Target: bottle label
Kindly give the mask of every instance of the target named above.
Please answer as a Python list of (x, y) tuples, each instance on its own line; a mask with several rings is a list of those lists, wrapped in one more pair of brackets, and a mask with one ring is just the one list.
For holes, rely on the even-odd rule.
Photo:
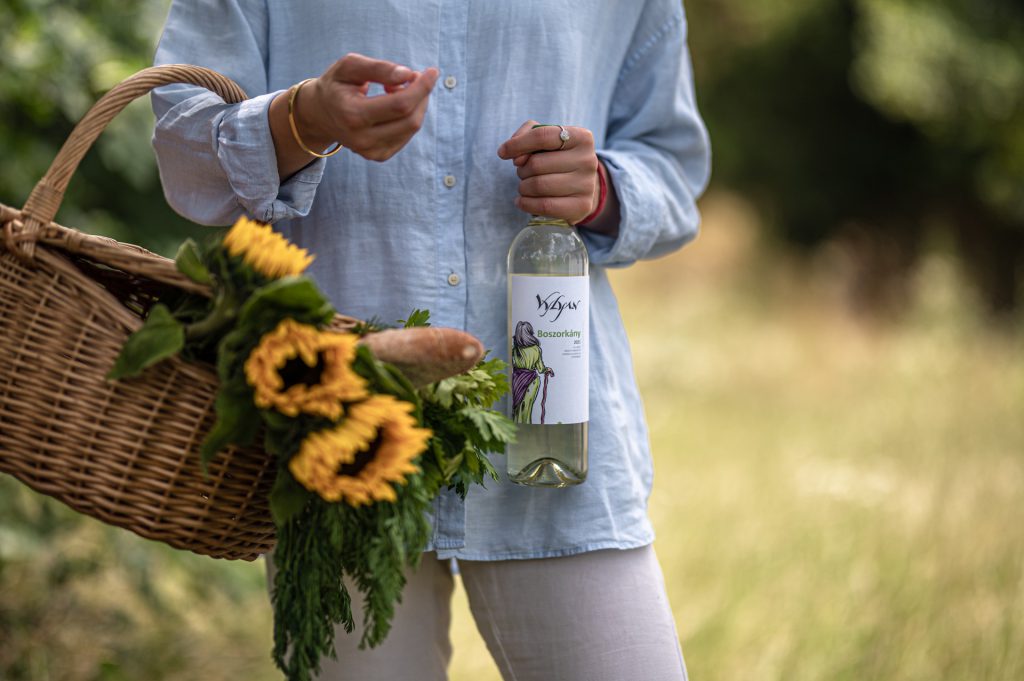
[(551, 276), (510, 274), (510, 327), (512, 378), (512, 420), (518, 423), (553, 425), (582, 423), (589, 420), (589, 276)]

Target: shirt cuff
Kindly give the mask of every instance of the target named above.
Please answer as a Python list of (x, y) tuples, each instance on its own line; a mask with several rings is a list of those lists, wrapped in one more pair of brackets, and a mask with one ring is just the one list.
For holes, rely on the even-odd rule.
[(620, 215), (618, 236), (614, 237), (584, 229), (580, 230), (592, 264), (607, 267), (624, 267), (632, 264), (647, 253), (658, 239), (658, 232), (656, 226), (662, 222), (657, 215), (656, 203), (639, 183), (636, 170), (643, 174), (642, 168), (631, 168), (635, 163), (627, 154), (610, 150), (598, 150), (597, 154), (608, 172), (610, 183), (618, 198)]
[(278, 172), (275, 148), (269, 124), (268, 111), (271, 102), (282, 90), (244, 100), (239, 106), (230, 108), (223, 116), (217, 128), (217, 156), (239, 203), (252, 218), (269, 223), (288, 218), (303, 217), (309, 214), (316, 190), (322, 178), (326, 159), (318, 158), (281, 184)]

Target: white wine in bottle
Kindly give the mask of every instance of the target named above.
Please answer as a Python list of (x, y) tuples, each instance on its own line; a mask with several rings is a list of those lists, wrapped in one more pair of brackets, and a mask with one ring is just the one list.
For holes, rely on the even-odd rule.
[(589, 261), (586, 248), (576, 228), (561, 219), (532, 216), (528, 224), (514, 239), (508, 254), (508, 320), (511, 397), (511, 417), (517, 426), (517, 442), (506, 446), (509, 479), (520, 484), (545, 487), (563, 487), (583, 483), (587, 474), (587, 443), (589, 412)]

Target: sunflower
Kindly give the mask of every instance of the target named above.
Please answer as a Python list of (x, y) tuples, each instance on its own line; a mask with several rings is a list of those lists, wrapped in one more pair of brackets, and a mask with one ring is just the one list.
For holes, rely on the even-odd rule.
[(222, 240), (229, 255), (241, 257), (243, 261), (257, 272), (269, 278), (274, 279), (289, 275), (297, 275), (303, 272), (315, 258), (306, 251), (288, 242), (286, 238), (273, 230), (270, 225), (257, 222), (242, 215)]
[(387, 394), (379, 394), (349, 407), (345, 420), (338, 426), (310, 434), (303, 440), (298, 453), (289, 463), (289, 470), (300, 484), (329, 502), (344, 501), (353, 507), (380, 501), (394, 502), (398, 497), (392, 483), (406, 484), (406, 475), (420, 471), (414, 461), (424, 450), (432, 434), (429, 429), (417, 427), (417, 421), (412, 415), (413, 405)]
[(291, 319), (284, 319), (276, 328), (265, 334), (246, 360), (244, 368), (248, 384), (254, 388), (254, 400), (257, 407), (274, 409), (293, 418), (301, 412), (337, 420), (342, 414), (342, 403), (359, 400), (367, 396), (367, 382), (350, 367), (356, 353), (357, 335), (322, 331), (313, 326), (298, 323)]

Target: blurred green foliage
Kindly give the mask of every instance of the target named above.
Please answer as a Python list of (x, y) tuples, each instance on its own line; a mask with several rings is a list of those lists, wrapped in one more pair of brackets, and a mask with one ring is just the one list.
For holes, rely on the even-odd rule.
[(812, 247), (839, 236), (858, 254), (867, 303), (885, 302), (886, 280), (904, 282), (926, 246), (939, 240), (960, 254), (973, 275), (982, 295), (993, 310), (1012, 310), (1019, 300), (1024, 260), (1024, 45), (1024, 6), (1016, 0), (730, 0), (687, 2), (699, 97), (713, 140), (716, 187), (738, 191), (756, 203), (771, 233), (788, 243)]
[(925, 138), (926, 142), (956, 159), (967, 180), (963, 191), (973, 193), (993, 211), (1024, 225), (1024, 94), (1024, 3), (1003, 1), (947, 0), (940, 2), (861, 0), (858, 5), (861, 15), (855, 38), (858, 47), (852, 66), (852, 82), (856, 92), (891, 120), (910, 122)]
[[(20, 207), (80, 118), (104, 91), (149, 64), (170, 2), (128, 2), (116, 0), (81, 0), (73, 3), (50, 0), (3, 0), (0, 4), (0, 120), (0, 203)], [(170, 256), (185, 237), (201, 230), (173, 213), (164, 200), (150, 143), (153, 121), (148, 97), (131, 104), (103, 133), (72, 179), (57, 221), (65, 225), (135, 243)]]

